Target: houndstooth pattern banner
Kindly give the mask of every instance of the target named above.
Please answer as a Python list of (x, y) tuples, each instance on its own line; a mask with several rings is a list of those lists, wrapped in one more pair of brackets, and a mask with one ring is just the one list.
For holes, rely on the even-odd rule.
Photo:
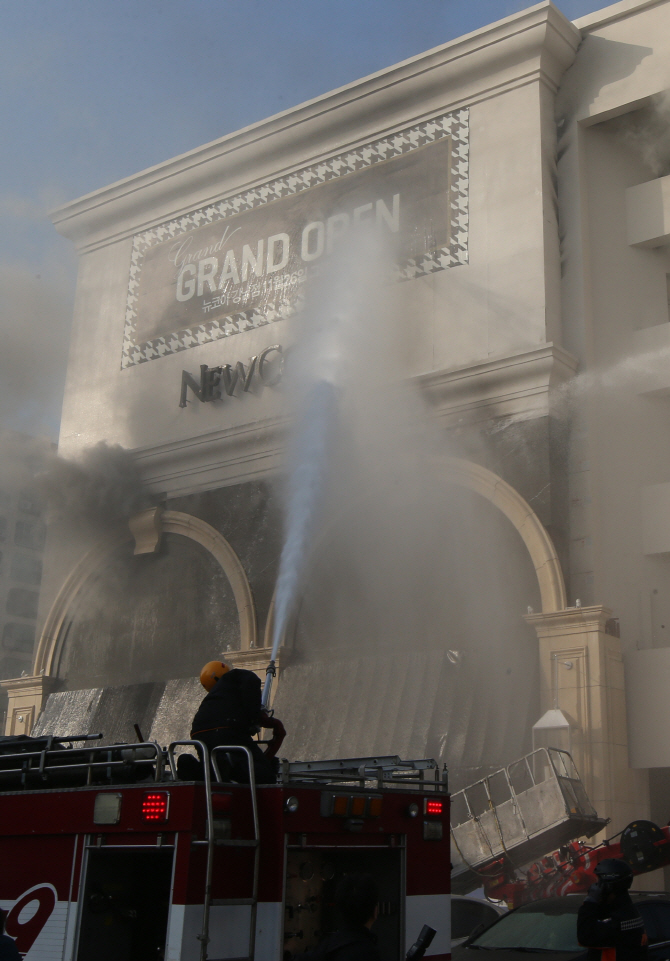
[(451, 165), (449, 182), (450, 240), (448, 245), (404, 261), (397, 267), (397, 280), (406, 281), (465, 263), (468, 259), (469, 113), (466, 108), (432, 119), (273, 180), (135, 235), (132, 249), (121, 365), (122, 369), (260, 327), (291, 316), (300, 309), (301, 297), (291, 301), (283, 294), (281, 280), (274, 285), (272, 298), (259, 308), (240, 311), (143, 342), (137, 340), (137, 318), (140, 278), (146, 252), (155, 245), (174, 239), (203, 225), (212, 224), (321, 184), (349, 175), (447, 138), (451, 138)]

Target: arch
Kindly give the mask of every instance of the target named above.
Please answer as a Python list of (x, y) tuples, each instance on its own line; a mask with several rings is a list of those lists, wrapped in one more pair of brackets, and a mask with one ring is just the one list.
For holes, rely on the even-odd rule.
[(567, 597), (562, 570), (553, 541), (542, 523), (528, 503), (514, 488), (495, 473), (473, 462), (453, 457), (445, 457), (438, 460), (445, 468), (447, 479), (481, 495), (488, 500), (504, 514), (519, 533), (528, 551), (537, 576), (543, 614), (564, 610), (567, 605)]
[[(217, 561), (226, 574), (232, 589), (240, 624), (240, 650), (255, 648), (257, 639), (256, 612), (250, 585), (238, 556), (225, 538), (214, 528), (201, 519), (182, 512), (167, 510), (160, 515), (161, 532), (178, 534), (197, 542), (207, 550)], [(36, 651), (33, 674), (50, 674), (57, 660), (62, 642), (63, 628), (72, 604), (91, 576), (95, 574), (117, 548), (133, 539), (130, 531), (106, 538), (97, 544), (82, 557), (67, 577), (49, 611)]]
[[(538, 582), (543, 614), (565, 610), (567, 606), (567, 597), (562, 570), (553, 541), (540, 520), (528, 503), (513, 487), (492, 471), (473, 462), (463, 459), (446, 456), (436, 459), (436, 463), (444, 468), (446, 479), (484, 497), (505, 515), (520, 535), (530, 556)], [(274, 622), (276, 587), (268, 612), (263, 645), (271, 647)]]

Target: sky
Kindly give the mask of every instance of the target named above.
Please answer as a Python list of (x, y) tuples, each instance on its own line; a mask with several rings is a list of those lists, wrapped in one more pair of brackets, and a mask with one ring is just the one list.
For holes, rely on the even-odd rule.
[[(0, 343), (0, 426), (57, 436), (76, 275), (76, 259), (70, 243), (57, 235), (47, 213), (53, 208), (127, 176), (521, 10), (530, 4), (516, 0), (19, 0), (0, 0)], [(571, 20), (608, 5), (601, 0), (559, 0), (556, 5)]]

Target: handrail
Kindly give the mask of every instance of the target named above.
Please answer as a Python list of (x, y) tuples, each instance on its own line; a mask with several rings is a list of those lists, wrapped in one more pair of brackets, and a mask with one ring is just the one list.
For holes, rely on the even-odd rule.
[(177, 781), (177, 769), (174, 757), (174, 748), (182, 746), (194, 746), (200, 755), (203, 767), (207, 817), (207, 856), (202, 930), (197, 937), (201, 943), (200, 960), (206, 961), (209, 941), (209, 924), (211, 904), (211, 885), (214, 849), (214, 820), (213, 813), (211, 767), (214, 771), (217, 785), (223, 782), (216, 754), (236, 752), (243, 753), (247, 757), (254, 829), (254, 838), (253, 843), (255, 847), (249, 942), (249, 958), (253, 959), (255, 946), (260, 844), (260, 833), (257, 802), (255, 772), (252, 755), (247, 747), (235, 745), (223, 745), (213, 748), (211, 754), (203, 742), (195, 740), (173, 741), (168, 748), (167, 755), (173, 779)]
[[(109, 769), (111, 779), (111, 769), (127, 768), (129, 764), (143, 767), (155, 765), (154, 779), (158, 782), (162, 777), (162, 749), (156, 741), (114, 744), (83, 748), (60, 748), (54, 749), (50, 746), (54, 737), (45, 738), (47, 744), (40, 750), (10, 753), (0, 753), (0, 775), (21, 775), (24, 783), (28, 775), (36, 775), (45, 779), (51, 774), (61, 774), (83, 770), (87, 770), (87, 782), (90, 783), (93, 771), (102, 768)], [(154, 754), (150, 757), (136, 757), (137, 750), (150, 749)], [(111, 754), (122, 754), (118, 760), (113, 760)], [(5, 766), (6, 762), (17, 762), (16, 766)], [(103, 753), (108, 756), (104, 759), (96, 760)], [(69, 763), (68, 759), (74, 755), (77, 759)], [(71, 739), (55, 738), (58, 741)], [(124, 757), (124, 753), (132, 755)]]
[(168, 749), (168, 757), (173, 779), (177, 781), (177, 771), (174, 759), (174, 748), (180, 746), (194, 746), (200, 755), (204, 775), (207, 824), (207, 851), (203, 919), (201, 934), (196, 936), (201, 944), (200, 955), (201, 961), (207, 961), (207, 947), (209, 943), (209, 919), (211, 899), (211, 882), (213, 866), (214, 842), (210, 761), (209, 750), (203, 742), (195, 740), (172, 741)]
[(255, 946), (259, 868), (260, 846), (260, 828), (258, 812), (256, 786), (255, 770), (251, 751), (245, 746), (222, 746), (215, 747), (212, 751), (212, 765), (216, 774), (218, 784), (222, 782), (217, 760), (217, 753), (225, 754), (237, 751), (245, 755), (247, 759), (249, 778), (249, 785), (251, 796), (255, 846), (254, 859), (254, 868), (252, 886), (252, 897), (249, 942), (249, 958), (254, 959)]

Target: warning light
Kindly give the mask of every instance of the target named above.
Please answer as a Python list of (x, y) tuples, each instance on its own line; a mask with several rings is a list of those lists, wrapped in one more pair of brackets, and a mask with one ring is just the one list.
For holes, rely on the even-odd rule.
[(369, 816), (373, 817), (377, 817), (381, 816), (382, 810), (382, 797), (371, 797), (369, 805)]
[(366, 800), (367, 800), (365, 796), (356, 796), (352, 797), (351, 812), (353, 816), (361, 817), (365, 814)]
[(141, 814), (142, 820), (149, 822), (164, 822), (168, 820), (169, 797), (169, 792), (163, 791), (159, 792), (148, 792), (143, 795)]
[(425, 799), (424, 813), (427, 815), (442, 815), (444, 810), (444, 804), (443, 800), (439, 800)]
[(333, 802), (333, 814), (337, 816), (345, 816), (348, 814), (349, 798), (348, 796), (335, 796)]

